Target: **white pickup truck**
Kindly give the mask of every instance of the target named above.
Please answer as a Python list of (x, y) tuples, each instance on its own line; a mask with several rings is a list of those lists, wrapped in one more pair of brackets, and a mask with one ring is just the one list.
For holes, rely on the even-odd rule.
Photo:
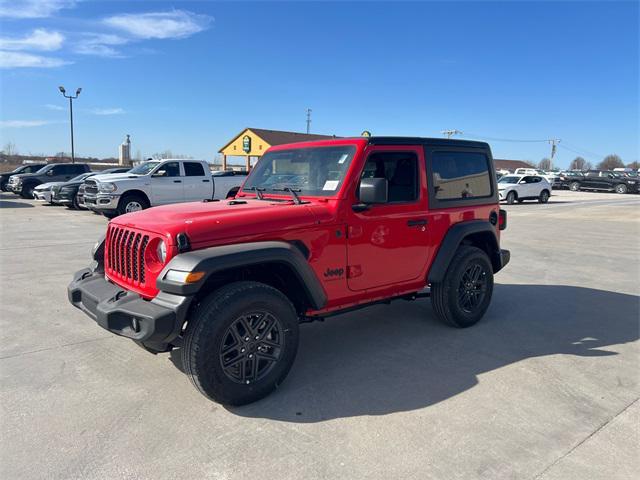
[(122, 214), (142, 210), (153, 206), (210, 199), (223, 199), (236, 194), (246, 175), (240, 175), (213, 177), (206, 162), (197, 160), (168, 159), (145, 162), (122, 174), (95, 175), (85, 181), (84, 198), (85, 206), (110, 218)]

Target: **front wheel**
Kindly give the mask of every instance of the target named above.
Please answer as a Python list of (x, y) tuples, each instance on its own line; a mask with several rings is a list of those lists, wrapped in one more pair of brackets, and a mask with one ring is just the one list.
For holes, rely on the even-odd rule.
[(578, 182), (573, 182), (569, 185), (569, 189), (572, 191), (579, 191), (580, 189), (580, 183)]
[(615, 190), (616, 193), (621, 194), (626, 194), (627, 192), (627, 186), (624, 184), (618, 184), (620, 185), (616, 185)]
[(506, 198), (506, 202), (510, 205), (514, 203), (516, 199), (516, 195), (514, 191), (510, 191), (512, 192), (509, 192)]
[(550, 194), (549, 193), (547, 190), (543, 190), (540, 194), (538, 199), (539, 203), (547, 203), (549, 199)]
[(121, 215), (143, 210), (150, 207), (148, 200), (143, 196), (139, 194), (125, 194), (121, 199), (118, 205), (117, 210), (118, 215)]
[(20, 196), (25, 199), (33, 199), (34, 197), (34, 193), (35, 185), (25, 185), (20, 193)]
[(469, 327), (477, 323), (485, 313), (490, 303), (493, 287), (493, 269), (487, 254), (481, 249), (471, 246), (460, 246), (449, 266), (442, 281), (431, 285), (431, 300), (433, 308), (437, 316), (446, 323), (454, 327), (463, 328)]
[(288, 373), (296, 356), (298, 345), (298, 319), (295, 309), (287, 297), (278, 290), (262, 283), (244, 281), (230, 284), (210, 294), (195, 310), (188, 319), (182, 350), (182, 360), (185, 371), (194, 385), (202, 394), (219, 403), (230, 405), (242, 405), (256, 401), (268, 395), (280, 385)]

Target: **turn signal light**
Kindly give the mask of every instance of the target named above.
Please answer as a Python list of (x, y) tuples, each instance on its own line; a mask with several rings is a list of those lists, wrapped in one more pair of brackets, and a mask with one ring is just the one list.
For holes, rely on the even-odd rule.
[(192, 272), (188, 272), (176, 270), (169, 270), (166, 274), (164, 278), (169, 281), (186, 284), (195, 283), (202, 279), (205, 275), (205, 272), (201, 271)]

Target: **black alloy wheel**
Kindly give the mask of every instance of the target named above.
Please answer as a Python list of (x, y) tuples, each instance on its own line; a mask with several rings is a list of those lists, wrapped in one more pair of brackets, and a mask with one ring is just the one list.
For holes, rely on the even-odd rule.
[(484, 264), (476, 261), (468, 265), (461, 278), (458, 288), (458, 300), (460, 308), (467, 313), (473, 313), (484, 300), (487, 290), (487, 274)]
[(247, 384), (253, 383), (262, 379), (274, 368), (281, 356), (284, 341), (283, 328), (279, 320), (271, 313), (264, 311), (257, 311), (243, 315), (235, 320), (228, 328), (224, 335), (219, 358), (223, 371), (228, 378), (236, 383)]

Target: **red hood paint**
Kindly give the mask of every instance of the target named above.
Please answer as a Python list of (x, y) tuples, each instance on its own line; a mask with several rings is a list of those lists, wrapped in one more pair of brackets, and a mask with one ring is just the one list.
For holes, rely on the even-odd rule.
[(167, 239), (169, 245), (174, 245), (177, 234), (183, 232), (187, 234), (193, 248), (203, 248), (210, 245), (224, 243), (224, 239), (244, 239), (261, 236), (270, 232), (277, 232), (279, 237), (289, 231), (329, 222), (335, 216), (330, 212), (333, 201), (315, 201), (298, 205), (290, 201), (274, 201), (245, 198), (241, 200), (213, 202), (192, 202), (162, 206), (120, 216), (112, 220), (112, 224), (153, 232)]

